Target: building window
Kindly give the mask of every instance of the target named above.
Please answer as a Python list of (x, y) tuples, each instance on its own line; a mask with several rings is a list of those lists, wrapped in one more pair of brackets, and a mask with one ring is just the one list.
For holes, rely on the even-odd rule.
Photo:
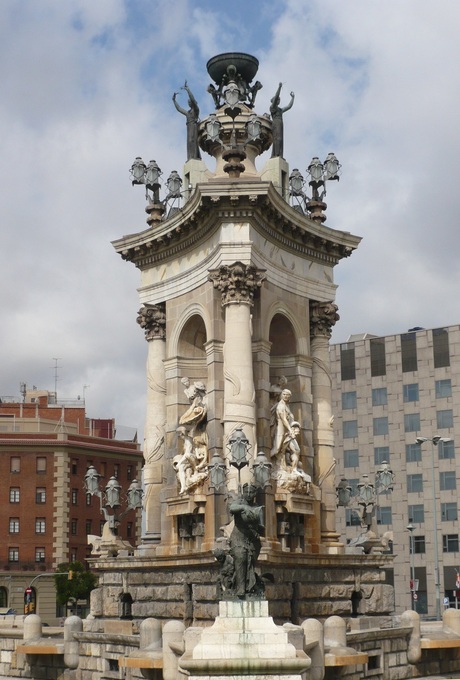
[(405, 403), (410, 402), (415, 402), (419, 400), (419, 387), (418, 383), (409, 384), (403, 385), (403, 400)]
[(19, 548), (17, 547), (10, 547), (8, 553), (8, 561), (11, 562), (18, 562), (19, 560)]
[(46, 522), (45, 518), (36, 518), (35, 523), (35, 533), (38, 534), (45, 534), (46, 532)]
[(35, 562), (45, 563), (45, 548), (43, 547), (36, 547), (35, 550)]
[(72, 548), (71, 550), (70, 557), (70, 561), (72, 562), (76, 562), (77, 560), (77, 550), (76, 548)]
[(438, 447), (438, 453), (439, 459), (451, 459), (455, 458), (455, 445), (453, 440), (444, 442), (439, 440)]
[(433, 329), (432, 333), (433, 341), (433, 350), (434, 366), (435, 368), (446, 367), (450, 365), (449, 348), (449, 340), (448, 331), (442, 327), (438, 329)]
[(20, 457), (14, 456), (10, 458), (10, 472), (15, 474), (20, 473), (21, 467), (21, 461)]
[(127, 538), (131, 538), (133, 534), (133, 522), (127, 522)]
[(444, 503), (441, 503), (441, 515), (442, 521), (456, 521), (458, 518), (458, 510), (456, 502), (448, 502)]
[(408, 506), (408, 518), (410, 523), (420, 524), (424, 522), (424, 504), (414, 504)]
[(384, 525), (392, 525), (392, 511), (391, 506), (378, 506), (377, 509), (377, 523)]
[(36, 490), (36, 503), (38, 504), (42, 504), (46, 503), (46, 488), (44, 487), (37, 487)]
[(91, 506), (92, 503), (91, 498), (92, 500), (92, 495), (89, 493), (87, 493), (86, 496), (86, 504), (87, 506)]
[(119, 479), (120, 471), (120, 464), (114, 464), (114, 475), (115, 479)]
[(74, 475), (78, 474), (78, 459), (72, 459), (71, 466), (71, 473)]
[(10, 487), (10, 491), (9, 496), (10, 503), (19, 503), (20, 501), (20, 488), (18, 487)]
[(37, 474), (42, 474), (46, 473), (47, 465), (47, 461), (46, 457), (37, 457), (36, 462), (36, 470)]
[[(414, 548), (413, 552), (416, 554), (424, 554), (425, 552), (425, 536), (414, 536), (413, 539), (413, 546)], [(412, 554), (412, 545), (412, 541), (410, 541), (410, 554)]]
[(443, 398), (452, 396), (452, 388), (450, 379), (445, 379), (441, 380), (435, 380), (435, 390), (436, 398)]
[(458, 534), (450, 534), (442, 536), (443, 546), (443, 553), (452, 552), (458, 552), (459, 548), (459, 543)]
[(360, 526), (361, 524), (361, 520), (357, 512), (354, 510), (350, 508), (346, 508), (345, 513), (346, 526)]
[(415, 413), (413, 414), (404, 414), (404, 428), (405, 432), (418, 432), (420, 429), (420, 413)]
[(106, 477), (107, 473), (107, 464), (106, 462), (102, 462), (100, 463), (101, 477)]
[(387, 387), (376, 388), (372, 389), (372, 406), (378, 406), (387, 404)]
[(355, 409), (357, 406), (357, 395), (356, 391), (352, 391), (348, 392), (342, 392), (342, 410)]
[(344, 467), (359, 467), (359, 453), (357, 449), (352, 450), (344, 450)]
[(370, 351), (371, 373), (371, 377), (384, 376), (386, 373), (385, 344), (385, 338), (375, 338), (370, 340)]
[(379, 417), (377, 418), (373, 418), (373, 432), (374, 436), (381, 435), (388, 435), (388, 417)]
[(73, 488), (71, 491), (71, 501), (72, 505), (77, 505), (78, 501), (78, 489)]
[(19, 518), (10, 518), (9, 521), (9, 533), (14, 534), (18, 534), (20, 529), (20, 527)]
[(354, 344), (342, 344), (340, 347), (341, 373), (341, 381), (350, 380), (354, 380), (356, 376), (355, 363), (355, 349)]
[(389, 462), (390, 455), (389, 446), (382, 446), (380, 447), (374, 447), (374, 461), (375, 465), (379, 465), (385, 462)]
[(417, 371), (417, 358), (416, 335), (413, 331), (412, 333), (408, 333), (400, 335), (401, 343), (401, 350), (402, 372), (408, 372)]
[(128, 465), (127, 468), (127, 480), (130, 481), (133, 479), (132, 474), (132, 465)]
[(446, 471), (444, 472), (440, 472), (440, 490), (456, 490), (456, 476), (455, 471)]
[(419, 445), (414, 443), (412, 444), (406, 444), (406, 462), (418, 462), (422, 460), (422, 447)]
[(358, 423), (356, 419), (351, 421), (343, 421), (343, 438), (356, 438), (358, 435)]
[(71, 533), (72, 535), (76, 535), (77, 533), (77, 519), (72, 519), (71, 522)]
[(86, 534), (88, 535), (92, 533), (92, 521), (90, 520), (86, 520), (85, 527)]
[(416, 474), (407, 474), (407, 492), (423, 492), (423, 475), (418, 473)]
[(441, 429), (452, 428), (453, 426), (453, 411), (450, 409), (444, 410), (437, 411), (437, 428)]

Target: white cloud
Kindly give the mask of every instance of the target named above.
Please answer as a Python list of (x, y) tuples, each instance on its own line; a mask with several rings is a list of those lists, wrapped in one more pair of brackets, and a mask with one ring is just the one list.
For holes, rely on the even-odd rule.
[(85, 386), (90, 416), (115, 416), (120, 424), (143, 427), (146, 344), (137, 323), (139, 272), (116, 255), (109, 241), (145, 228), (142, 189), (130, 187), (128, 170), (135, 155), (156, 159), (166, 175), (185, 161), (185, 120), (172, 109), (171, 97), (187, 77), (204, 115), (211, 107), (205, 62), (214, 53), (231, 50), (252, 52), (261, 59), (258, 77), (264, 84), (255, 108), (264, 113), (279, 81), (284, 83), (282, 97), (287, 103), (291, 89), (297, 94), (294, 107), (285, 116), (285, 155), (291, 166), (305, 170), (312, 156), (335, 151), (343, 165), (342, 179), (328, 190), (328, 225), (364, 236), (360, 249), (336, 268), (341, 319), (332, 339), (342, 341), (355, 332), (394, 333), (415, 325), (427, 327), (459, 322), (459, 307), (457, 303), (460, 195), (457, 188), (460, 46), (456, 33), (460, 12), (457, 0), (407, 0), (403, 3), (321, 0), (249, 3), (238, 0), (227, 7), (209, 0), (168, 2), (129, 2), (106, 0), (57, 3), (51, 0), (17, 2), (6, 0), (0, 4), (0, 61), (3, 65), (0, 114), (2, 190), (0, 200), (2, 247), (0, 251), (1, 394), (18, 394), (19, 380), (51, 390), (54, 386), (53, 357), (60, 357), (60, 395), (76, 396)]

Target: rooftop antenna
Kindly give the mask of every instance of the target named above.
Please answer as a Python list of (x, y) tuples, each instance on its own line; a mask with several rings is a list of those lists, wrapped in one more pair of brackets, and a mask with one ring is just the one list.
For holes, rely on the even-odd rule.
[(83, 401), (85, 404), (85, 397), (86, 391), (89, 387), (90, 389), (90, 385), (85, 384), (83, 387)]
[(20, 392), (22, 396), (23, 402), (25, 402), (26, 395), (27, 391), (27, 384), (24, 382), (20, 382)]
[(62, 358), (57, 358), (53, 357), (52, 359), (55, 363), (54, 368), (54, 390), (56, 398), (57, 398), (57, 383), (59, 378), (58, 377), (58, 369), (61, 367), (58, 365), (58, 361)]

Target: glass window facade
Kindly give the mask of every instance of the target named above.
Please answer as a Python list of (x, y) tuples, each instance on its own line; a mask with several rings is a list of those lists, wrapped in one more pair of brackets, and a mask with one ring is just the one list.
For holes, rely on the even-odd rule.
[(419, 473), (415, 474), (407, 474), (407, 492), (423, 492), (423, 475)]
[(400, 337), (401, 341), (401, 352), (402, 372), (410, 372), (417, 371), (417, 357), (416, 334), (415, 332), (402, 334)]
[(403, 385), (403, 401), (406, 403), (411, 402), (415, 402), (419, 401), (419, 387), (418, 383), (411, 383), (409, 384)]
[(370, 340), (370, 352), (371, 372), (371, 376), (373, 377), (386, 375), (386, 368), (385, 345), (385, 338), (374, 338)]
[(387, 405), (387, 387), (376, 388), (372, 389), (372, 405), (374, 406)]

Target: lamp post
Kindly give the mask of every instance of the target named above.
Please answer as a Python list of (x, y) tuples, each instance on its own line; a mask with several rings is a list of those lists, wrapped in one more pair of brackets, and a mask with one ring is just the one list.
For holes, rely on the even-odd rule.
[[(112, 534), (117, 535), (117, 528), (121, 519), (128, 511), (142, 508), (142, 500), (143, 492), (140, 483), (136, 480), (132, 481), (126, 493), (127, 507), (123, 512), (119, 513), (117, 509), (121, 507), (121, 487), (116, 478), (111, 477), (103, 493), (99, 486), (99, 481), (101, 476), (93, 466), (89, 466), (84, 479), (85, 489), (86, 493), (98, 496), (100, 500), (100, 508), (108, 525)], [(105, 507), (111, 508), (114, 512), (111, 516)], [(105, 494), (105, 504), (103, 504), (103, 497)]]
[(440, 621), (441, 617), (440, 581), (439, 566), (439, 559), (438, 538), (437, 533), (438, 529), (437, 516), (436, 490), (435, 469), (435, 446), (437, 446), (439, 442), (448, 442), (452, 440), (449, 438), (444, 438), (438, 435), (431, 437), (426, 437), (420, 436), (416, 438), (416, 444), (420, 445), (427, 441), (431, 441), (431, 466), (433, 497), (433, 531), (434, 551), (435, 569), (434, 567), (435, 585), (436, 619)]
[(411, 523), (406, 527), (410, 534), (410, 561), (411, 581), (411, 585), (410, 589), (411, 595), (411, 608), (415, 611), (417, 611), (416, 602), (415, 576), (414, 551), (414, 539), (413, 532), (415, 527)]

